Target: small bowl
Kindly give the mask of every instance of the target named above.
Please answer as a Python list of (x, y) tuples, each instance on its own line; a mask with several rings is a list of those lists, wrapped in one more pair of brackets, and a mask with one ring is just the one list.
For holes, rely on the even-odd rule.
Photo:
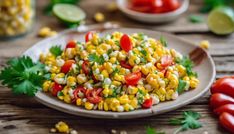
[(117, 4), (119, 9), (127, 16), (132, 19), (142, 22), (149, 23), (158, 23), (169, 22), (178, 19), (180, 15), (184, 13), (188, 9), (189, 5), (189, 0), (180, 0), (181, 6), (177, 9), (173, 11), (164, 13), (160, 13), (156, 14), (145, 13), (134, 11), (128, 8), (128, 0), (117, 0)]

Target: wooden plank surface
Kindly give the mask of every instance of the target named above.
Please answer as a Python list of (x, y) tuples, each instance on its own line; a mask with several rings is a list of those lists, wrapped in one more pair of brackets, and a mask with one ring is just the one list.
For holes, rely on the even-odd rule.
[[(193, 110), (202, 114), (201, 122), (205, 125), (201, 128), (196, 130), (182, 132), (188, 134), (192, 133), (201, 134), (208, 132), (210, 134), (223, 134), (228, 132), (218, 126), (217, 118), (213, 116), (208, 106), (209, 94), (208, 93), (195, 102), (177, 110), (160, 115), (144, 118), (129, 120), (110, 120), (85, 118), (66, 114), (47, 107), (35, 101), (34, 99), (23, 96), (15, 96), (11, 94), (10, 89), (4, 87), (0, 85), (0, 133), (3, 134), (24, 134), (39, 133), (41, 134), (48, 133), (50, 128), (58, 121), (66, 121), (72, 127), (78, 130), (80, 134), (109, 134), (111, 129), (115, 129), (118, 131), (124, 130), (128, 132), (128, 134), (145, 134), (145, 126), (151, 126), (158, 130), (162, 130), (169, 134), (173, 133), (178, 126), (170, 126), (168, 123), (168, 118), (177, 117), (185, 110)], [(83, 0), (80, 5), (85, 10), (88, 15), (87, 24), (93, 24), (92, 16), (95, 12), (100, 11), (104, 12), (108, 19), (108, 21), (114, 21), (119, 23), (123, 26), (132, 27), (138, 27), (163, 31), (174, 33), (180, 37), (191, 41), (197, 44), (202, 40), (209, 40), (211, 43), (211, 47), (209, 51), (215, 61), (217, 73), (217, 78), (226, 75), (230, 75), (234, 73), (234, 40), (233, 35), (222, 37), (215, 36), (209, 32), (205, 23), (197, 24), (189, 23), (187, 19), (189, 14), (199, 14), (198, 10), (202, 3), (194, 0), (193, 0), (187, 13), (176, 21), (172, 23), (164, 25), (145, 25), (128, 19), (119, 12), (113, 13), (108, 13), (105, 9), (105, 5), (112, 0), (102, 0), (101, 2), (98, 0)], [(42, 39), (36, 36), (38, 29), (43, 26), (49, 26), (59, 32), (65, 28), (53, 17), (44, 16), (41, 9), (46, 5), (46, 1), (37, 1), (37, 16), (35, 25), (32, 32), (23, 38), (15, 40), (0, 42), (0, 68), (4, 66), (5, 62), (11, 57), (15, 57), (20, 55), (31, 46)], [(201, 15), (205, 17), (207, 15)]]

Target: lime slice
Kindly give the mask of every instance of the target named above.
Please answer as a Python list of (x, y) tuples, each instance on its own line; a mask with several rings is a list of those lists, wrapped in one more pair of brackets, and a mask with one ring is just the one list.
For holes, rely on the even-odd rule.
[(215, 9), (209, 14), (208, 19), (208, 26), (212, 32), (216, 33), (214, 34), (223, 35), (229, 34), (233, 32), (234, 32), (234, 12), (231, 8), (227, 7), (219, 7)]
[(81, 20), (85, 19), (86, 15), (83, 10), (76, 6), (71, 4), (57, 4), (53, 7), (53, 11), (54, 15), (64, 22), (67, 23), (71, 24), (75, 23), (79, 23)]

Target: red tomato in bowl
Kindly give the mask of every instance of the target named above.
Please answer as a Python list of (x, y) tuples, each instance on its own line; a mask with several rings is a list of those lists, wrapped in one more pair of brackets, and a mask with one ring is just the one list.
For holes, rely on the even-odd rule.
[(164, 7), (166, 11), (173, 11), (179, 8), (180, 6), (180, 4), (178, 0), (163, 0), (164, 2), (163, 3), (163, 7)]

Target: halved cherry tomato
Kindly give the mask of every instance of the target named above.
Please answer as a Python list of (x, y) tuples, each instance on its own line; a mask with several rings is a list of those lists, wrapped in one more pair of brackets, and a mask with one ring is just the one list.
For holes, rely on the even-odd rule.
[(150, 99), (147, 99), (143, 102), (142, 107), (145, 108), (150, 108), (152, 105), (152, 98), (148, 98)]
[(75, 48), (76, 46), (76, 42), (74, 41), (69, 41), (66, 46), (66, 48)]
[(127, 52), (129, 52), (132, 48), (132, 43), (128, 35), (126, 34), (125, 34), (121, 37), (120, 42), (121, 49), (122, 49)]
[(225, 112), (224, 112), (220, 115), (219, 120), (220, 124), (229, 131), (229, 132), (234, 133), (234, 116), (229, 113)]
[(167, 56), (163, 56), (161, 59), (161, 66), (165, 68), (169, 66), (173, 63), (173, 60), (171, 56), (165, 55)]
[(55, 82), (52, 88), (52, 94), (53, 96), (57, 96), (57, 93), (63, 89), (63, 86)]
[(214, 108), (216, 108), (226, 104), (234, 104), (234, 99), (231, 97), (221, 93), (216, 93), (212, 95), (210, 99), (210, 106)]
[(173, 11), (179, 8), (180, 6), (180, 4), (178, 0), (163, 0), (163, 5), (164, 9), (166, 9), (168, 11)]
[(82, 64), (82, 69), (87, 76), (90, 72), (89, 63), (89, 62), (85, 60)]
[(73, 60), (67, 60), (61, 68), (61, 72), (67, 74), (65, 73), (69, 72), (72, 66), (73, 63), (74, 65), (75, 61)]
[(127, 85), (136, 85), (141, 78), (141, 72), (135, 72), (128, 74), (125, 76), (125, 80)]
[(96, 88), (98, 89), (95, 88), (93, 89), (87, 89), (86, 92), (86, 97), (89, 102), (95, 104), (99, 103), (102, 99), (102, 97), (100, 97), (100, 93), (101, 93), (103, 89), (101, 88)]
[(120, 65), (124, 68), (128, 69), (132, 69), (133, 67), (125, 61), (120, 61)]
[(92, 78), (95, 83), (99, 82), (98, 81), (95, 77), (94, 74), (92, 74)]
[(234, 115), (234, 104), (226, 104), (224, 105), (219, 107), (214, 110), (214, 113), (218, 115), (222, 114), (223, 112), (227, 112), (233, 115)]
[(215, 93), (222, 93), (228, 95), (232, 97), (234, 97), (234, 76), (227, 76), (222, 78), (221, 78), (216, 81), (212, 86), (211, 88), (211, 92), (212, 94)]
[(94, 32), (92, 31), (88, 32), (85, 36), (85, 41), (87, 42), (93, 38), (93, 36)]
[(74, 97), (74, 101), (75, 100), (79, 98), (83, 98), (79, 96), (79, 93), (83, 93), (84, 97), (85, 95), (86, 89), (84, 87), (80, 86), (81, 87), (77, 87), (74, 91), (73, 93)]

